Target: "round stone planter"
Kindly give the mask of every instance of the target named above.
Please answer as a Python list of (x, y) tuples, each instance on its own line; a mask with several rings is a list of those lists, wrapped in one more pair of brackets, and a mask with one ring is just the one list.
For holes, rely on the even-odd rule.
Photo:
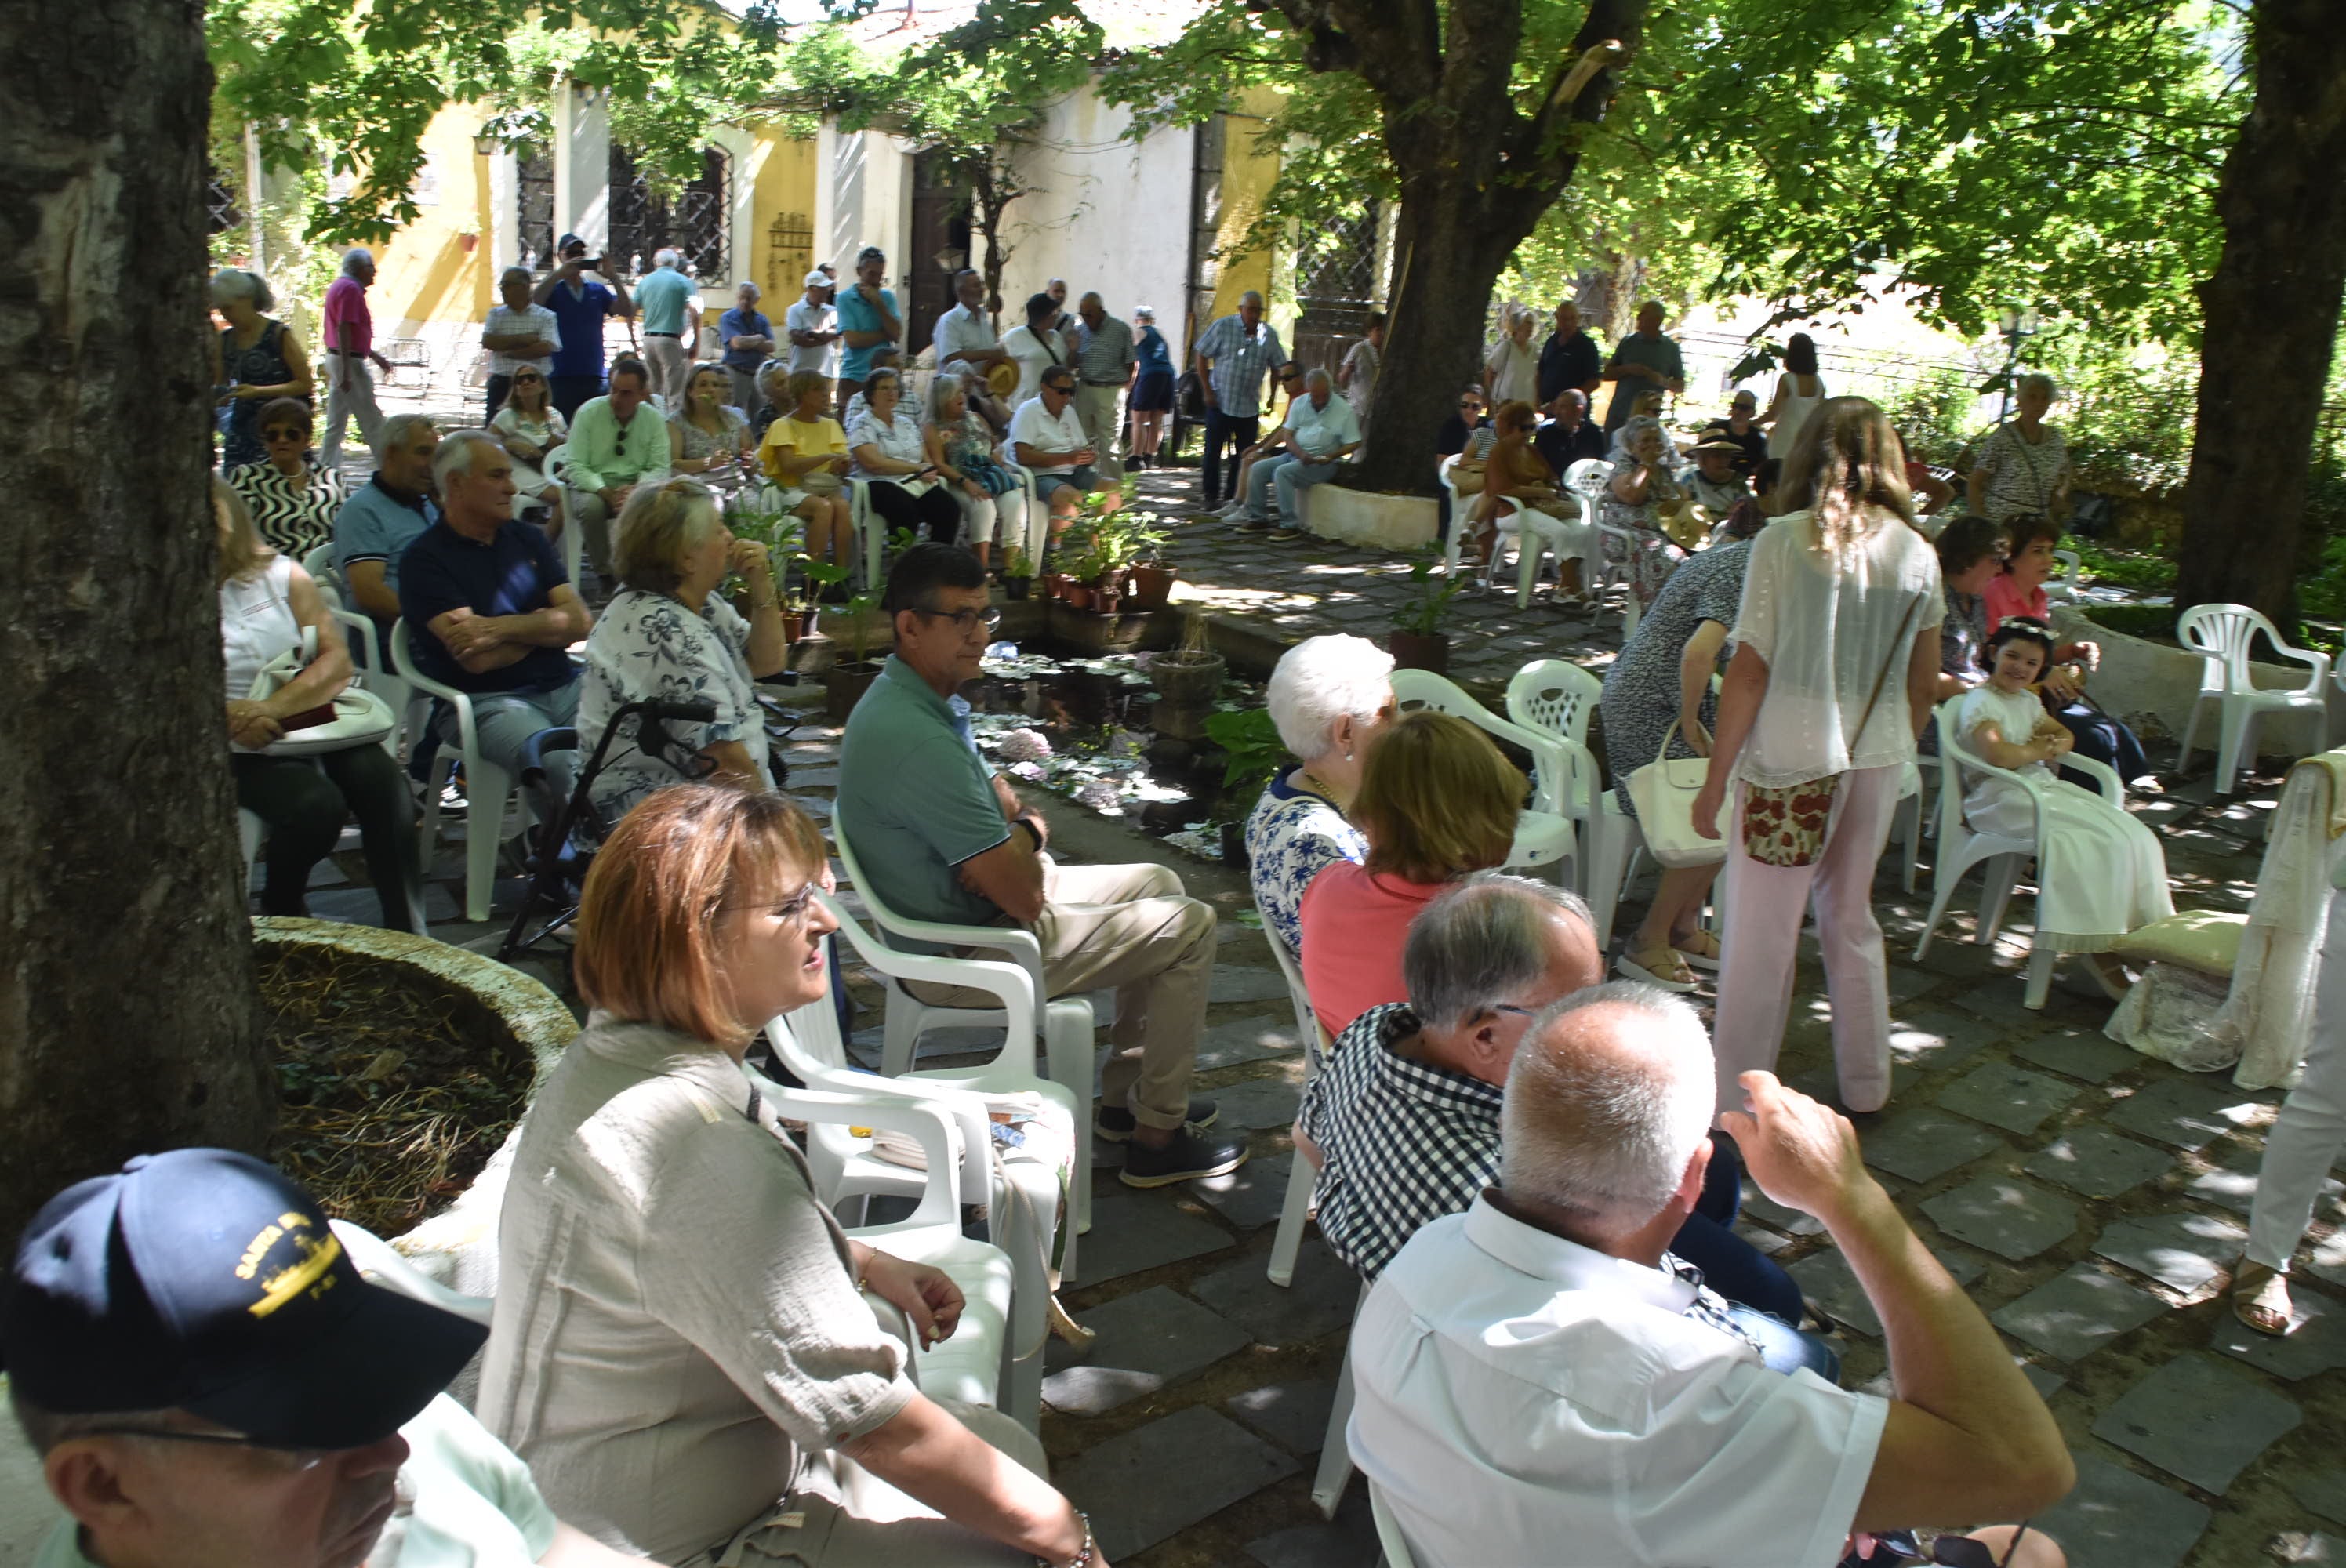
[(1435, 500), (1430, 496), (1397, 495), (1350, 489), (1331, 483), (1305, 487), (1299, 498), (1299, 521), (1313, 535), (1385, 549), (1408, 550), (1427, 546), (1436, 540), (1439, 513)]
[[(2135, 636), (2093, 621), (2074, 605), (2052, 606), (2052, 623), (2061, 641), (2095, 641), (2101, 652), (2099, 667), (2088, 685), (2088, 693), (2098, 705), (2147, 738), (2179, 739), (2188, 721), (2208, 662), (2199, 655), (2172, 645)], [(2260, 756), (2292, 759), (2322, 751), (2341, 715), (2341, 695), (2333, 681), (2325, 689), (2326, 711), (2263, 714), (2253, 728), (2251, 739)], [(2303, 665), (2251, 662), (2250, 677), (2259, 688), (2302, 687), (2308, 671)], [(2202, 748), (2212, 753), (2220, 734), (2218, 709), (2210, 703), (2194, 738), (2196, 758)]]

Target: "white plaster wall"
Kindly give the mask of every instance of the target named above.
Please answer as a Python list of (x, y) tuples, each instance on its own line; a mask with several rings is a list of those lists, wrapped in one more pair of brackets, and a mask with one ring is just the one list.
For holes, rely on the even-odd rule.
[(1122, 139), (1131, 121), (1127, 110), (1104, 103), (1089, 86), (1051, 105), (1033, 147), (1021, 150), (1016, 168), (1030, 189), (1005, 212), (1011, 251), (1003, 280), (1005, 324), (1015, 320), (1024, 300), (1057, 276), (1069, 281), (1071, 308), (1084, 291), (1097, 289), (1111, 314), (1128, 320), (1136, 304), (1153, 305), (1161, 329), (1178, 333), (1181, 324), (1188, 260), (1194, 137), (1188, 129), (1157, 131), (1137, 144)]
[(577, 89), (558, 96), (555, 227), (557, 234), (576, 233), (595, 253), (602, 249), (608, 237), (609, 133), (605, 99), (598, 91)]

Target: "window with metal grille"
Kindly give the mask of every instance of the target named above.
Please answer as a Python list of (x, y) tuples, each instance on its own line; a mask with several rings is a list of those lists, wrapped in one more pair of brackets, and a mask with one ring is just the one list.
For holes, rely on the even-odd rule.
[(549, 149), (532, 145), (516, 151), (516, 230), (522, 264), (543, 270), (553, 267), (555, 168)]
[(1335, 369), (1352, 344), (1365, 333), (1368, 315), (1376, 307), (1380, 209), (1370, 202), (1357, 217), (1337, 219), (1297, 260), (1299, 317), (1293, 331), (1292, 352), (1307, 368)]
[(208, 159), (206, 167), (208, 178), (207, 200), (209, 227), (208, 233), (218, 234), (242, 226), (246, 221), (237, 189)]
[(714, 148), (704, 151), (701, 175), (672, 192), (664, 192), (644, 177), (629, 152), (614, 144), (609, 158), (610, 224), (607, 250), (617, 265), (634, 277), (650, 271), (653, 257), (663, 248), (674, 247), (683, 254), (685, 272), (696, 278), (720, 279), (728, 275), (729, 159)]

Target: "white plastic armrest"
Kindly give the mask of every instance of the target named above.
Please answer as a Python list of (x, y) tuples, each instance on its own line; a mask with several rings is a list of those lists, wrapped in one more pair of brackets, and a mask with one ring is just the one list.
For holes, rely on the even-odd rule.
[(823, 1090), (785, 1088), (745, 1067), (754, 1086), (782, 1117), (801, 1121), (885, 1129), (913, 1136), (920, 1143), (927, 1160), (927, 1186), (914, 1213), (893, 1228), (944, 1225), (960, 1228), (961, 1186), (959, 1166), (953, 1155), (949, 1116), (943, 1109), (904, 1098), (853, 1095)]
[(2301, 649), (2285, 645), (2277, 645), (2280, 653), (2288, 658), (2308, 666), (2312, 673), (2303, 690), (2310, 691), (2316, 689), (2330, 676), (2331, 661), (2330, 654), (2316, 650)]
[[(1042, 973), (1040, 941), (1031, 932), (1020, 927), (965, 926), (918, 921), (892, 912), (883, 913), (866, 898), (875, 921), (890, 932), (904, 937), (940, 943), (1002, 952), (1012, 956), (1039, 989)], [(936, 978), (928, 973), (914, 978)]]
[[(981, 1095), (959, 1085), (908, 1077), (889, 1078), (852, 1066), (837, 1066), (815, 1061), (790, 1042), (785, 1015), (769, 1025), (769, 1040), (789, 1070), (805, 1081), (810, 1088), (861, 1101), (913, 1102), (934, 1106), (955, 1122), (964, 1142), (963, 1191), (984, 1192), (990, 1186), (990, 1117)], [(762, 1090), (768, 1080), (747, 1066), (743, 1069)]]
[(1521, 728), (1515, 738), (1534, 757), (1536, 809), (1558, 815), (1569, 815), (1571, 809), (1571, 784), (1576, 775), (1576, 766), (1568, 749), (1569, 743), (1561, 737)]
[(1015, 950), (1010, 942), (990, 942), (982, 939), (989, 935), (1017, 937), (1033, 952), (1032, 964), (914, 953), (886, 947), (869, 937), (828, 894), (818, 894), (860, 960), (892, 978), (965, 987), (991, 993), (1002, 1001), (1014, 1038), (1032, 1039), (1037, 1014), (1044, 1002), (1039, 942), (1031, 932), (1015, 929), (969, 928), (908, 921), (889, 928), (935, 941)]
[(2058, 760), (2057, 769), (2072, 769), (2094, 778), (2101, 792), (2109, 802), (2123, 809), (2125, 806), (2125, 784), (2109, 765), (2095, 759), (2079, 756), (2073, 752)]
[(467, 694), (425, 676), (415, 667), (405, 638), (401, 634), (407, 630), (403, 626), (394, 631), (393, 641), (395, 673), (415, 688), (448, 702), (457, 717), (460, 735), (460, 748), (467, 754), (477, 754), (478, 747), (473, 709)]
[(415, 1263), (371, 1232), (345, 1220), (330, 1221), (333, 1233), (362, 1274), (372, 1276), (374, 1283), (486, 1326), (490, 1320), (494, 1305), (489, 1298), (463, 1294), (427, 1276)]

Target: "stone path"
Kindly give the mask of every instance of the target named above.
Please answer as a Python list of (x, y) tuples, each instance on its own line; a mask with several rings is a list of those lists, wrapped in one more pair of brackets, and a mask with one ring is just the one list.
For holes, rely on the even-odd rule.
[[(2236, 1326), (2223, 1299), (2277, 1097), (2151, 1063), (2101, 1036), (2109, 1004), (2065, 966), (2041, 1014), (2021, 1006), (2027, 897), (1996, 944), (1969, 942), (1975, 894), (1964, 896), (1925, 963), (1911, 960), (1929, 892), (1902, 893), (1894, 847), (1876, 889), (1890, 950), (1897, 1070), (1892, 1105), (1862, 1129), (1869, 1161), (1921, 1233), (1989, 1312), (2050, 1402), (2080, 1463), (2079, 1488), (2042, 1522), (2082, 1568), (2219, 1568), (2259, 1560), (2346, 1561), (2346, 1226), (2338, 1186), (2325, 1194), (2298, 1273), (2308, 1322), (2287, 1341), (2259, 1339)], [(1200, 1084), (1252, 1137), (1253, 1161), (1232, 1178), (1191, 1188), (1136, 1193), (1115, 1181), (1113, 1146), (1099, 1146), (1096, 1223), (1066, 1302), (1100, 1335), (1087, 1361), (1051, 1363), (1044, 1434), (1060, 1482), (1094, 1515), (1112, 1560), (1141, 1568), (1326, 1568), (1376, 1561), (1359, 1484), (1330, 1524), (1308, 1496), (1357, 1286), (1314, 1238), (1306, 1242), (1291, 1289), (1270, 1287), (1263, 1271), (1291, 1156), (1286, 1125), (1303, 1076), (1292, 1021), (1261, 937), (1237, 919), (1249, 901), (1240, 874), (1171, 853), (1124, 825), (1046, 797), (1057, 846), (1074, 860), (1165, 859), (1225, 917)], [(1321, 544), (1265, 545), (1201, 524), (1180, 529), (1185, 596), (1294, 636), (1336, 627), (1378, 635), (1396, 575), (1390, 560)], [(2233, 802), (2210, 802), (2202, 775), (2137, 808), (2163, 836), (2181, 906), (2244, 908), (2276, 782), (2251, 779)], [(1790, 1268), (1838, 1326), (1850, 1385), (1886, 1389), (1882, 1329), (1821, 1227), (1752, 1195), (1741, 1228)], [(1535, 656), (1602, 662), (1612, 647), (1583, 620), (1493, 602), (1466, 610), (1494, 647), (1466, 652), (1469, 671), (1497, 679)], [(1831, 1091), (1827, 1006), (1812, 942), (1807, 942), (1781, 1070), (1812, 1093)], [(810, 808), (826, 818), (836, 733), (816, 720), (786, 747)], [(490, 933), (456, 921), (461, 845), (439, 852), (430, 895), (436, 935), (464, 942)], [(321, 867), (316, 913), (372, 920), (373, 900), (331, 862)], [(1193, 481), (1180, 471), (1145, 477), (1139, 488), (1172, 498)], [(560, 955), (522, 962), (559, 988)]]

